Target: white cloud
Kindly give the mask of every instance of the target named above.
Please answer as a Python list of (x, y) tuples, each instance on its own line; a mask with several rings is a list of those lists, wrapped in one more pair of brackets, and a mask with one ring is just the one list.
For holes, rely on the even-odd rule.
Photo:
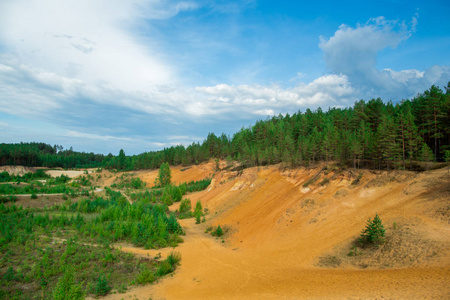
[[(74, 0), (61, 1), (51, 0), (34, 1), (30, 0), (4, 1), (0, 6), (0, 40), (5, 46), (8, 57), (2, 57), (3, 65), (9, 64), (8, 69), (0, 68), (2, 72), (21, 69), (28, 69), (27, 73), (38, 76), (37, 80), (45, 83), (66, 85), (75, 82), (87, 90), (119, 90), (123, 92), (151, 92), (153, 86), (178, 82), (176, 71), (157, 50), (157, 40), (147, 39), (145, 44), (130, 32), (130, 28), (145, 21), (145, 18), (167, 18), (187, 9), (193, 9), (195, 5), (184, 2), (168, 5), (159, 1), (130, 1), (110, 0), (106, 1)], [(109, 101), (120, 101), (120, 99), (110, 99)], [(65, 79), (65, 83), (59, 82)]]
[[(292, 88), (285, 88), (275, 85), (270, 86), (250, 85), (241, 85), (235, 86), (224, 84), (206, 87), (197, 87), (196, 92), (207, 96), (209, 105), (221, 109), (225, 109), (231, 105), (236, 112), (243, 112), (258, 115), (271, 115), (285, 112), (295, 107), (298, 109), (302, 108), (324, 106), (333, 106), (339, 103), (345, 102), (350, 103), (356, 99), (353, 95), (355, 92), (345, 75), (325, 75), (308, 84), (302, 83)], [(198, 110), (198, 113), (207, 112), (207, 109)]]
[(154, 1), (150, 1), (150, 3), (141, 3), (141, 7), (148, 7), (142, 11), (144, 11), (147, 13), (143, 17), (154, 19), (167, 19), (172, 17), (184, 11), (194, 10), (200, 7), (198, 4), (194, 2), (185, 1), (173, 3), (167, 1), (157, 0)]
[(361, 91), (363, 97), (380, 97), (397, 100), (414, 96), (419, 91), (429, 88), (431, 84), (445, 84), (450, 78), (449, 68), (444, 66), (434, 66), (427, 70), (421, 71), (413, 69), (396, 71), (391, 69), (377, 70), (376, 65), (378, 52), (388, 47), (395, 48), (401, 43), (405, 41), (415, 32), (417, 24), (417, 14), (409, 24), (403, 22), (387, 20), (383, 17), (374, 18), (362, 25), (358, 24), (355, 29), (346, 25), (341, 25), (334, 35), (328, 39), (321, 36), (319, 46), (323, 51), (326, 64), (333, 73), (346, 75), (354, 88)]
[(331, 38), (327, 39), (321, 36), (319, 46), (324, 52), (325, 61), (327, 65), (333, 72), (351, 75), (367, 74), (367, 72), (375, 67), (376, 63), (376, 56), (377, 52), (388, 47), (394, 48), (398, 46), (400, 42), (404, 41), (409, 38), (414, 28), (407, 26), (404, 22), (400, 23), (397, 21), (389, 21), (382, 17), (370, 19), (367, 23), (362, 26), (358, 24), (356, 29), (343, 24), (339, 28)]
[(395, 71), (389, 68), (388, 68), (381, 70), (388, 73), (395, 81), (405, 84), (410, 80), (416, 78), (423, 78), (425, 72), (421, 72), (413, 69), (409, 70)]
[(62, 136), (77, 138), (90, 139), (106, 141), (114, 140), (123, 141), (133, 141), (133, 139), (129, 138), (117, 137), (106, 135), (100, 135), (88, 133), (78, 132), (79, 131), (68, 130), (68, 131), (62, 134)]

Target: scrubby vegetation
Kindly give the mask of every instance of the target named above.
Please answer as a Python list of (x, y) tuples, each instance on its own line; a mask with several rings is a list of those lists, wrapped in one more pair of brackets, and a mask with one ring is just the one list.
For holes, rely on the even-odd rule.
[(138, 198), (142, 199), (147, 202), (156, 203), (160, 202), (168, 206), (172, 205), (175, 202), (180, 202), (183, 196), (191, 192), (200, 191), (206, 189), (209, 185), (212, 179), (203, 179), (205, 180), (193, 181), (188, 183), (184, 183), (177, 186), (169, 184), (163, 188), (159, 187), (153, 187), (152, 189), (143, 191), (144, 192), (131, 193), (130, 197), (134, 200)]
[[(155, 199), (151, 192), (147, 191), (134, 196), (134, 201), (131, 205), (121, 192), (106, 187), (106, 197), (89, 197), (73, 202), (69, 200), (62, 204), (43, 209), (32, 208), (24, 209), (20, 207), (0, 205), (0, 290), (0, 298), (33, 299), (81, 299), (88, 295), (102, 296), (114, 290), (125, 291), (129, 285), (150, 283), (165, 275), (174, 271), (181, 258), (179, 254), (173, 253), (165, 260), (160, 262), (149, 259), (139, 259), (112, 247), (113, 243), (126, 242), (140, 247), (149, 248), (174, 247), (183, 240), (179, 237), (184, 233), (174, 213), (169, 214), (167, 206), (157, 201), (149, 201), (149, 197)], [(76, 180), (77, 184), (87, 185), (88, 176)], [(69, 188), (69, 183), (59, 185)]]
[(24, 182), (28, 182), (38, 180), (51, 179), (51, 177), (47, 174), (46, 174), (44, 170), (40, 169), (39, 169), (35, 171), (37, 172), (30, 172), (26, 173), (22, 176), (18, 175), (11, 175), (6, 171), (0, 172), (0, 182), (18, 182), (16, 183)]
[(223, 229), (222, 228), (219, 224), (218, 226), (214, 228), (215, 227), (210, 226), (207, 228), (205, 232), (208, 233), (208, 232), (213, 236), (217, 237), (221, 237), (225, 234), (227, 230)]
[(119, 182), (117, 182), (111, 185), (111, 187), (121, 189), (132, 189), (137, 190), (145, 188), (145, 183), (141, 179), (137, 177), (133, 177), (129, 174), (124, 173), (115, 180)]
[[(36, 194), (50, 194), (61, 193), (73, 195), (87, 193), (84, 189), (80, 188), (80, 186), (76, 181), (68, 185), (65, 184), (71, 179), (64, 175), (54, 178), (52, 178), (40, 169), (35, 172), (28, 172), (22, 176), (16, 175), (9, 175), (9, 173), (5, 171), (0, 174), (0, 182), (4, 182), (0, 186), (0, 195), (32, 194), (32, 195), (36, 196)], [(85, 177), (81, 177), (78, 181), (84, 183), (83, 186), (91, 185)]]

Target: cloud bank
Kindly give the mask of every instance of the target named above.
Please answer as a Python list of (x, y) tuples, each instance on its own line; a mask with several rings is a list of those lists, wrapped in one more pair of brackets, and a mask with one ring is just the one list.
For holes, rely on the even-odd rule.
[(346, 75), (354, 87), (365, 97), (380, 97), (396, 100), (413, 97), (416, 93), (427, 89), (433, 84), (446, 84), (450, 79), (450, 68), (446, 66), (432, 66), (428, 69), (421, 71), (413, 69), (396, 71), (388, 68), (380, 70), (376, 68), (378, 53), (387, 48), (396, 48), (400, 43), (404, 42), (416, 31), (417, 17), (413, 17), (410, 23), (387, 20), (383, 17), (378, 17), (369, 20), (366, 24), (357, 26), (353, 28), (346, 25), (341, 25), (334, 35), (328, 39), (321, 37), (319, 47), (324, 51), (324, 58), (327, 66), (333, 73)]

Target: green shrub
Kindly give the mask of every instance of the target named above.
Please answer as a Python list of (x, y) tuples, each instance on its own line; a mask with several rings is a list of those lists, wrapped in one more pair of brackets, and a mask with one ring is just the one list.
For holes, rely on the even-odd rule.
[(173, 268), (169, 261), (167, 259), (163, 261), (159, 264), (159, 265), (156, 271), (156, 275), (159, 277), (161, 277), (172, 272), (173, 272), (174, 269)]
[(15, 278), (15, 272), (12, 267), (9, 267), (5, 274), (4, 274), (3, 278), (7, 281), (13, 281)]
[(366, 228), (362, 231), (361, 236), (359, 240), (363, 245), (373, 244), (374, 245), (378, 245), (384, 242), (385, 230), (381, 220), (377, 213), (373, 220), (369, 218), (366, 225)]
[(112, 289), (109, 285), (105, 276), (104, 275), (100, 275), (97, 281), (95, 288), (95, 294), (98, 296), (103, 296), (107, 294)]
[(347, 255), (350, 256), (358, 256), (358, 255), (362, 254), (362, 252), (358, 250), (357, 246), (355, 245), (353, 245), (351, 249)]
[(200, 224), (201, 222), (201, 214), (199, 212), (195, 212), (195, 214), (196, 224)]
[(136, 282), (139, 284), (145, 284), (154, 282), (157, 278), (156, 279), (155, 273), (146, 266), (142, 265), (139, 273), (136, 278)]
[(171, 186), (172, 197), (174, 202), (180, 202), (182, 198), (182, 192), (180, 188), (175, 186), (173, 186), (172, 188)]
[(185, 199), (183, 200), (182, 200), (180, 205), (179, 212), (180, 213), (179, 216), (180, 219), (186, 218), (190, 218), (192, 216), (191, 207), (191, 203), (190, 199)]
[(174, 268), (178, 265), (181, 260), (181, 254), (178, 252), (171, 252), (168, 256), (166, 260), (170, 263), (170, 265)]
[(31, 194), (31, 199), (37, 199), (38, 198), (36, 194), (34, 193)]
[(62, 300), (69, 299), (73, 300), (84, 299), (84, 293), (82, 289), (81, 284), (76, 284), (74, 281), (74, 275), (72, 270), (67, 269), (61, 278), (59, 279), (57, 284), (53, 290), (53, 300)]
[(144, 182), (139, 178), (132, 178), (131, 181), (131, 186), (135, 189), (140, 189), (145, 187), (145, 182)]
[(196, 204), (196, 206), (194, 210), (194, 214), (200, 214), (201, 217), (203, 214), (202, 210), (203, 211), (202, 205), (200, 200), (198, 200)]
[(212, 235), (215, 236), (219, 237), (223, 236), (224, 233), (223, 230), (219, 224), (216, 229), (212, 232)]

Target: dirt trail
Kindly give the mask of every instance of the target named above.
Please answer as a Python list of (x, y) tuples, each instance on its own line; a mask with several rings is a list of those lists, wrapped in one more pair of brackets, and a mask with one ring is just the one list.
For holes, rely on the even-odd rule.
[[(317, 182), (306, 187), (304, 183), (318, 173), (318, 169), (279, 170), (277, 166), (247, 169), (241, 174), (221, 172), (216, 174), (210, 189), (189, 196), (193, 203), (198, 200), (211, 211), (206, 224), (196, 225), (192, 219), (180, 221), (186, 231), (185, 242), (175, 249), (182, 254), (181, 266), (172, 277), (161, 280), (158, 284), (134, 288), (125, 294), (109, 295), (107, 299), (186, 299), (367, 299), (380, 298), (403, 299), (450, 299), (450, 177), (445, 170), (437, 170), (418, 174), (409, 172), (378, 172), (360, 171), (363, 176), (358, 185), (353, 185), (354, 176), (347, 172), (323, 172)], [(340, 246), (348, 252), (349, 244), (360, 232), (369, 217), (373, 217), (377, 213), (381, 216), (389, 234), (398, 234), (396, 249), (383, 252), (381, 270), (377, 264), (364, 270), (344, 264), (336, 268), (317, 267), (318, 258), (327, 254), (334, 255)], [(204, 233), (206, 226), (219, 224), (230, 229), (224, 242)], [(172, 249), (147, 251), (123, 246), (124, 250), (144, 255), (156, 256), (160, 251), (165, 257)], [(395, 222), (400, 225), (398, 229), (391, 228)]]

